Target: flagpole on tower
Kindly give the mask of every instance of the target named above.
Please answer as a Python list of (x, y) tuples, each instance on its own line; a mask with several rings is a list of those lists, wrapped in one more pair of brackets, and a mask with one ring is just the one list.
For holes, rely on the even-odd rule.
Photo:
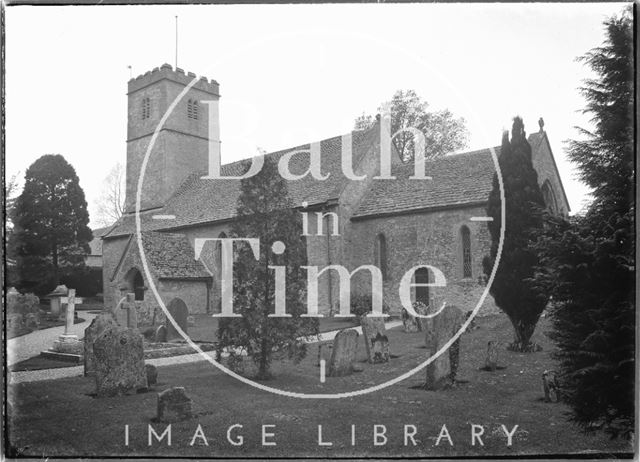
[(176, 14), (175, 19), (175, 66), (177, 69), (178, 65), (178, 17)]

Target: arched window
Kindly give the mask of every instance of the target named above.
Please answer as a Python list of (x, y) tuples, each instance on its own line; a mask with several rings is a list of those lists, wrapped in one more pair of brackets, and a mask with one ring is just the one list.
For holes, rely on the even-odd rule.
[[(415, 302), (422, 302), (425, 306), (429, 306), (430, 300), (429, 290), (429, 286), (423, 285), (415, 285)], [(426, 268), (420, 268), (414, 273), (414, 278), (415, 284), (429, 284), (429, 270)]]
[(387, 280), (387, 252), (386, 239), (383, 233), (379, 233), (376, 237), (374, 252), (375, 265), (379, 268), (382, 275), (383, 280)]
[(541, 188), (545, 205), (549, 211), (553, 214), (557, 214), (559, 210), (555, 194), (549, 180), (546, 180)]
[(461, 245), (462, 253), (462, 270), (463, 278), (472, 278), (472, 269), (471, 246), (471, 240), (470, 231), (467, 226), (462, 226), (460, 230)]
[(140, 272), (138, 270), (135, 274), (133, 282), (134, 286), (134, 293), (136, 301), (144, 301), (144, 294), (145, 290), (144, 281)]
[[(222, 269), (222, 243), (218, 241), (216, 248), (215, 263), (217, 272), (220, 276)], [(225, 232), (221, 232), (218, 237), (219, 239), (223, 239), (227, 238), (227, 236)]]
[(150, 98), (146, 97), (142, 99), (142, 103), (141, 107), (142, 111), (142, 119), (148, 119), (150, 116)]

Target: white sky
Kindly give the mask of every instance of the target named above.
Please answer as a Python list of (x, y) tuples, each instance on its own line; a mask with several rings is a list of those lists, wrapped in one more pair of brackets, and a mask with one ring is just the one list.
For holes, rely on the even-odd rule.
[(126, 160), (126, 88), (131, 64), (134, 77), (164, 63), (175, 64), (175, 15), (179, 16), (179, 67), (218, 80), (221, 90), (222, 157), (224, 163), (254, 155), (258, 146), (270, 151), (346, 133), (353, 128), (353, 119), (364, 111), (372, 113), (398, 89), (413, 89), (436, 109), (447, 108), (466, 119), (470, 134), (470, 150), (500, 144), (502, 128), (509, 128), (514, 114), (523, 116), (527, 132), (538, 131), (537, 119), (542, 115), (573, 211), (579, 210), (587, 192), (566, 160), (563, 141), (576, 136), (574, 125), (588, 127), (588, 119), (578, 112), (585, 104), (576, 89), (589, 74), (585, 66), (574, 59), (603, 42), (603, 19), (622, 10), (622, 4), (421, 4), (198, 6), (7, 7), (6, 15), (6, 176), (25, 169), (43, 153), (61, 153), (76, 169), (91, 211), (102, 188), (102, 181), (113, 165)]

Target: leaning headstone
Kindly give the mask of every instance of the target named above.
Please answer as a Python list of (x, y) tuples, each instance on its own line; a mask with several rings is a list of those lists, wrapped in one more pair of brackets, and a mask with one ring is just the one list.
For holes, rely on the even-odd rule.
[(155, 332), (155, 342), (162, 343), (166, 342), (167, 340), (167, 330), (166, 326), (162, 325), (159, 325)]
[(184, 387), (174, 387), (158, 393), (157, 404), (157, 420), (163, 422), (174, 422), (189, 419), (192, 415), (192, 400), (186, 395)]
[[(461, 310), (454, 306), (446, 306), (439, 314), (427, 320), (427, 328), (425, 334), (425, 340), (428, 355), (431, 356), (437, 352), (455, 335), (462, 325), (463, 319), (463, 314)], [(425, 387), (430, 390), (436, 390), (441, 389), (451, 384), (452, 376), (455, 378), (459, 355), (459, 344), (451, 351), (442, 353), (429, 364), (426, 369), (426, 383)], [(453, 375), (452, 372), (452, 362), (454, 366)]]
[(333, 377), (337, 377), (349, 375), (353, 372), (353, 363), (356, 358), (357, 345), (359, 333), (353, 329), (346, 329), (339, 331), (334, 340), (329, 366), (328, 376)]
[(496, 341), (489, 341), (487, 345), (487, 350), (485, 364), (485, 369), (493, 372), (497, 369), (498, 361), (498, 346)]
[(158, 374), (156, 366), (155, 366), (151, 364), (145, 364), (145, 369), (147, 378), (147, 382), (149, 386), (157, 384), (157, 378)]
[[(178, 298), (174, 298), (169, 304), (168, 309), (169, 312), (178, 326), (186, 333), (188, 327), (188, 323), (187, 319), (189, 315), (188, 307), (182, 299)], [(167, 340), (171, 340), (177, 338), (181, 338), (181, 336), (176, 329), (171, 321), (167, 318), (166, 328), (167, 326)]]
[(95, 370), (96, 392), (98, 397), (112, 396), (124, 394), (148, 387), (144, 360), (143, 337), (136, 329), (125, 329), (115, 326), (109, 326), (104, 331), (94, 342), (93, 347), (95, 358)]
[(545, 402), (558, 402), (560, 398), (560, 392), (558, 383), (556, 375), (554, 371), (545, 370), (542, 375), (543, 387), (545, 398), (544, 397)]
[(103, 312), (94, 318), (89, 326), (84, 330), (84, 375), (87, 376), (93, 375), (95, 371), (95, 359), (93, 347), (96, 340), (108, 327), (117, 327), (117, 323), (114, 316), (111, 312)]
[(386, 329), (384, 323), (384, 319), (381, 317), (376, 317), (362, 316), (360, 320), (362, 328), (365, 345), (369, 362), (372, 363), (377, 363), (388, 362), (389, 358), (389, 351), (388, 338), (386, 335)]

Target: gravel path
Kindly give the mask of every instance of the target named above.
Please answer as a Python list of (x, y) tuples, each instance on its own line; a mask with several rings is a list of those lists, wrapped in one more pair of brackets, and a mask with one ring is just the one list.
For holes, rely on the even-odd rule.
[[(49, 349), (58, 338), (64, 332), (65, 326), (59, 326), (46, 329), (38, 330), (22, 336), (7, 340), (7, 364), (11, 365), (26, 359), (39, 355), (41, 351)], [(81, 311), (77, 313), (79, 317), (85, 319), (83, 323), (74, 324), (70, 333), (77, 335), (81, 339), (84, 335), (84, 331), (97, 315), (85, 311)]]
[[(83, 376), (83, 366), (74, 366), (74, 367), (28, 371), (13, 372), (9, 373), (9, 384), (25, 382), (30, 382), (79, 376)], [(154, 365), (157, 367), (170, 365), (191, 363), (206, 360), (198, 353), (184, 355), (171, 357), (159, 358), (145, 360), (145, 363)], [(339, 330), (335, 330), (321, 334), (319, 341), (326, 341), (334, 339)], [(393, 321), (385, 324), (386, 329), (390, 329), (402, 325), (402, 321)], [(204, 353), (212, 357), (215, 355), (214, 351)], [(356, 330), (361, 334), (363, 329), (357, 326)], [(55, 335), (52, 342), (63, 330)], [(41, 348), (36, 354), (43, 350)], [(46, 329), (53, 330), (58, 328)], [(79, 326), (82, 324), (78, 324), (74, 326)], [(315, 341), (309, 343), (315, 343)]]

